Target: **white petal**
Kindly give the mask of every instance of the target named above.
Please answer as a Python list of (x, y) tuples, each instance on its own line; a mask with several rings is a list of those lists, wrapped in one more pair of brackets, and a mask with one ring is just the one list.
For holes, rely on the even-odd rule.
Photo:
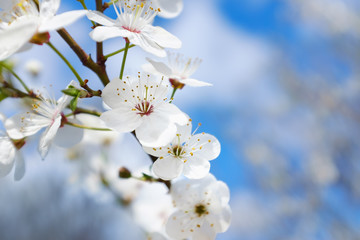
[(17, 52), (22, 46), (28, 42), (37, 31), (38, 24), (37, 19), (31, 18), (22, 18), (15, 21), (8, 27), (0, 31), (0, 61), (5, 59), (9, 57), (13, 54)]
[(116, 37), (128, 37), (129, 35), (129, 31), (116, 27), (104, 26), (99, 26), (94, 29), (94, 30), (90, 32), (90, 36), (94, 41), (101, 42), (108, 39)]
[(87, 11), (85, 10), (77, 10), (75, 11), (69, 11), (55, 16), (49, 19), (45, 19), (40, 26), (38, 30), (40, 32), (45, 32), (53, 30), (56, 30), (67, 26), (71, 24), (77, 20), (85, 15)]
[(190, 217), (181, 211), (176, 211), (176, 212), (169, 216), (168, 220), (166, 224), (166, 233), (171, 237), (175, 239), (187, 239), (193, 233), (189, 230), (193, 227), (190, 225), (189, 227), (188, 223), (190, 222)]
[(215, 240), (216, 236), (216, 233), (214, 228), (210, 226), (211, 225), (206, 222), (201, 223), (203, 224), (199, 224), (200, 226), (200, 228), (196, 226), (196, 229), (194, 226), (194, 231), (192, 235), (192, 239), (201, 240)]
[(21, 153), (17, 153), (15, 163), (15, 165), (14, 180), (17, 181), (21, 180), (25, 174), (25, 172), (26, 168), (24, 159)]
[(218, 157), (220, 153), (221, 149), (221, 146), (218, 140), (213, 136), (209, 134), (203, 133), (202, 134), (198, 134), (194, 135), (188, 143), (189, 147), (197, 149), (193, 151), (194, 156), (198, 158), (208, 160), (212, 160)]
[(156, 112), (164, 116), (165, 117), (171, 119), (169, 120), (180, 125), (184, 125), (188, 123), (189, 119), (187, 115), (180, 110), (176, 105), (170, 103), (166, 103), (159, 105), (158, 108), (157, 107)]
[(154, 163), (152, 168), (155, 174), (160, 178), (164, 180), (171, 180), (177, 177), (182, 173), (183, 167), (184, 164), (182, 160), (175, 158), (171, 156), (167, 156), (163, 158), (158, 158)]
[[(84, 135), (84, 129), (73, 127), (69, 125), (65, 125), (59, 129), (54, 139), (54, 143), (59, 147), (68, 148), (72, 147), (81, 141)], [(83, 124), (81, 122), (75, 119), (72, 119), (71, 122), (79, 124)]]
[(87, 11), (89, 12), (85, 15), (89, 18), (88, 19), (100, 24), (104, 26), (114, 26), (116, 22), (116, 21), (112, 19), (100, 12), (96, 11)]
[(0, 139), (0, 177), (3, 177), (7, 175), (11, 170), (13, 166), (16, 150), (13, 144), (9, 138), (5, 136), (1, 136)]
[(132, 83), (133, 79), (130, 79), (125, 81), (121, 80), (118, 78), (116, 78), (106, 85), (102, 92), (102, 98), (105, 104), (111, 108), (114, 109), (120, 107), (118, 108), (122, 108), (124, 107), (125, 99), (129, 103), (132, 99), (132, 93), (130, 97), (128, 93), (132, 92), (131, 81)]
[(183, 0), (157, 0), (158, 6), (159, 7), (161, 11), (157, 14), (160, 16), (166, 18), (173, 18), (178, 16), (183, 9)]
[(156, 43), (150, 38), (146, 35), (142, 34), (133, 34), (129, 39), (131, 43), (136, 45), (142, 48), (143, 50), (152, 54), (159, 57), (165, 57), (166, 55), (166, 51), (160, 46)]
[(230, 225), (231, 221), (231, 214), (232, 216), (231, 210), (229, 205), (227, 205), (222, 207), (219, 213), (214, 214), (210, 213), (206, 218), (207, 222), (211, 225), (212, 223), (214, 229), (217, 233), (226, 231)]
[(142, 145), (149, 147), (159, 147), (167, 145), (171, 140), (175, 137), (177, 128), (174, 123), (173, 123), (164, 115), (156, 114), (155, 112), (148, 116), (144, 116), (143, 122), (135, 131), (137, 137)]
[(186, 79), (181, 79), (180, 82), (187, 85), (194, 87), (210, 86), (212, 86), (212, 84), (205, 82), (194, 79), (188, 78)]
[(204, 177), (208, 174), (210, 169), (210, 162), (202, 159), (197, 159), (193, 157), (189, 157), (191, 158), (188, 158), (186, 163), (184, 164), (184, 168), (183, 172), (184, 176), (185, 176), (191, 179), (199, 179)]
[(156, 27), (149, 25), (148, 25), (143, 28), (142, 33), (147, 36), (146, 37), (150, 39), (159, 45), (164, 48), (180, 48), (182, 44), (180, 40), (176, 37), (162, 28), (157, 26)]
[(117, 108), (118, 109), (111, 110), (104, 113), (100, 116), (101, 120), (103, 120), (107, 126), (114, 129), (119, 132), (130, 132), (136, 129), (142, 122), (141, 116), (132, 111), (131, 108), (126, 105), (125, 106)]
[(36, 133), (41, 129), (44, 127), (48, 126), (51, 124), (51, 120), (42, 116), (32, 113), (22, 113), (13, 116), (5, 121), (5, 127), (8, 134), (11, 138), (16, 139), (20, 139), (24, 137), (32, 135)]
[(172, 73), (171, 69), (165, 64), (161, 62), (158, 62), (148, 58), (145, 59), (153, 66), (156, 71), (165, 76), (170, 76)]
[(59, 8), (60, 4), (60, 0), (42, 0), (40, 3), (40, 16), (45, 18), (49, 18), (55, 15), (56, 13)]
[(178, 125), (177, 128), (177, 135), (179, 135), (181, 144), (182, 143), (186, 142), (191, 138), (192, 130), (192, 124), (190, 120), (189, 120), (187, 124), (180, 126), (182, 125)]
[(61, 116), (58, 116), (54, 121), (43, 133), (40, 139), (40, 141), (38, 149), (40, 153), (42, 159), (44, 159), (46, 156), (48, 152), (50, 146), (60, 126), (61, 122)]

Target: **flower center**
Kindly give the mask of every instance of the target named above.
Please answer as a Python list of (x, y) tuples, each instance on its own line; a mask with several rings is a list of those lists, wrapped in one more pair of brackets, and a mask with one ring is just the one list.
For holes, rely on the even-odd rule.
[(175, 155), (173, 156), (180, 157), (182, 157), (180, 156), (184, 153), (183, 150), (184, 150), (182, 146), (176, 145), (175, 145), (172, 150), (174, 152), (171, 152)]
[(199, 216), (197, 217), (200, 217), (205, 214), (208, 214), (209, 213), (206, 208), (205, 205), (201, 204), (199, 204), (195, 206), (195, 211), (194, 209), (195, 213)]
[(140, 112), (136, 113), (139, 114), (142, 116), (146, 115), (146, 116), (150, 115), (153, 111), (153, 106), (147, 101), (142, 101), (142, 102), (136, 105), (135, 108), (136, 109)]

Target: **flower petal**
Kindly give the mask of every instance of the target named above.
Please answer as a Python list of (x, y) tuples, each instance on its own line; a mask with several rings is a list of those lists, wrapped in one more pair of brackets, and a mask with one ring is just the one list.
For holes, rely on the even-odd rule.
[(183, 0), (157, 0), (158, 6), (161, 10), (158, 14), (160, 16), (166, 18), (173, 18), (178, 16), (183, 9)]
[(154, 68), (157, 72), (165, 76), (170, 76), (172, 74), (172, 70), (165, 64), (164, 63), (155, 61), (149, 58), (146, 58), (147, 61), (150, 62), (150, 63)]
[(149, 116), (143, 116), (143, 123), (135, 130), (137, 138), (138, 138), (140, 143), (145, 146), (150, 147), (161, 147), (167, 145), (175, 137), (177, 128), (174, 123), (170, 121), (166, 115), (162, 114), (158, 114), (154, 112)]
[(106, 26), (98, 26), (92, 31), (89, 34), (92, 39), (97, 42), (101, 42), (108, 39), (116, 37), (128, 37), (129, 35), (129, 31), (116, 27)]
[(131, 43), (136, 45), (142, 48), (143, 50), (152, 54), (159, 57), (165, 57), (166, 55), (166, 51), (160, 46), (156, 43), (150, 38), (147, 35), (143, 34), (134, 34), (130, 36), (129, 35), (129, 40)]
[(192, 148), (193, 148), (197, 149), (193, 151), (194, 156), (200, 159), (211, 160), (216, 159), (219, 155), (221, 150), (221, 146), (218, 140), (213, 136), (209, 134), (204, 133), (198, 134), (197, 134), (192, 137), (188, 143), (188, 145)]
[(157, 26), (146, 25), (142, 30), (142, 34), (152, 41), (153, 41), (160, 46), (164, 48), (180, 48), (182, 44), (180, 40), (176, 37), (162, 28)]
[(169, 103), (165, 103), (160, 105), (159, 105), (156, 110), (156, 112), (164, 116), (165, 117), (171, 119), (169, 120), (180, 125), (184, 125), (188, 123), (189, 119), (187, 115), (180, 110), (176, 105)]
[(40, 16), (46, 18), (50, 18), (54, 16), (58, 10), (60, 6), (60, 0), (42, 0), (40, 3)]
[(1, 136), (0, 139), (0, 177), (5, 177), (11, 170), (13, 166), (16, 150), (13, 144), (10, 139), (6, 136)]
[(88, 18), (88, 19), (93, 21), (104, 26), (113, 26), (115, 25), (116, 21), (110, 18), (102, 13), (98, 11), (88, 11), (86, 15)]
[(20, 139), (24, 137), (32, 135), (36, 133), (41, 129), (44, 127), (48, 126), (51, 124), (51, 120), (42, 116), (32, 113), (20, 113), (22, 114), (17, 114), (7, 119), (6, 120), (4, 125), (9, 136), (13, 139)]
[(50, 146), (60, 126), (61, 122), (61, 115), (54, 120), (54, 121), (43, 133), (40, 139), (38, 150), (39, 150), (42, 159), (44, 159), (45, 158), (48, 152)]
[(187, 239), (191, 234), (190, 229), (192, 226), (188, 224), (189, 222), (188, 218), (190, 218), (182, 211), (176, 211), (176, 212), (170, 215), (166, 224), (166, 233), (171, 237), (177, 239)]
[(17, 153), (19, 154), (16, 154), (15, 166), (14, 179), (16, 181), (18, 181), (22, 179), (25, 174), (25, 172), (26, 168), (24, 159), (21, 153)]
[(6, 59), (19, 50), (28, 42), (37, 31), (38, 23), (36, 18), (21, 17), (17, 20), (13, 22), (10, 26), (4, 29), (0, 30), (0, 61)]
[(189, 157), (184, 165), (184, 169), (183, 172), (184, 176), (185, 176), (191, 179), (199, 179), (204, 177), (208, 174), (210, 169), (210, 165), (209, 161), (201, 159), (193, 158), (195, 157)]
[(211, 86), (213, 85), (210, 83), (205, 82), (194, 79), (188, 78), (186, 79), (181, 79), (180, 82), (186, 85), (188, 85), (194, 87)]
[(232, 213), (229, 205), (225, 205), (227, 206), (222, 206), (220, 212), (215, 214), (210, 213), (206, 218), (207, 222), (211, 225), (212, 223), (214, 229), (217, 233), (226, 231), (230, 225), (231, 221), (231, 217)]
[(134, 130), (142, 123), (142, 119), (140, 115), (136, 114), (129, 106), (124, 104), (124, 106), (120, 106), (116, 109), (105, 112), (100, 116), (101, 120), (103, 120), (107, 126), (114, 129), (119, 132), (130, 132)]
[(85, 15), (87, 11), (85, 10), (76, 10), (74, 11), (69, 11), (55, 16), (49, 19), (45, 19), (39, 27), (38, 31), (41, 32), (45, 32), (53, 30), (56, 30), (67, 26), (71, 24), (77, 20)]
[(152, 168), (155, 174), (160, 178), (164, 180), (171, 180), (177, 177), (182, 173), (184, 164), (182, 160), (178, 159), (171, 156), (167, 156), (163, 158), (158, 158), (154, 163)]

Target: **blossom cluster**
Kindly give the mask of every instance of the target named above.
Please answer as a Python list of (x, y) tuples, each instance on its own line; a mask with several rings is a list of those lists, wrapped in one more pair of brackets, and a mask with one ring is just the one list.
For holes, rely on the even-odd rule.
[[(87, 131), (132, 133), (153, 161), (150, 172), (142, 171), (142, 177), (137, 177), (126, 168), (121, 168), (119, 174), (120, 178), (141, 180), (147, 184), (157, 182), (164, 184), (169, 188), (173, 206), (172, 214), (168, 214), (165, 228), (148, 231), (149, 239), (215, 239), (217, 233), (226, 231), (231, 222), (231, 211), (229, 205), (229, 190), (224, 182), (218, 181), (210, 172), (210, 162), (219, 156), (221, 147), (217, 138), (207, 133), (196, 133), (198, 128), (193, 131), (191, 118), (173, 103), (176, 92), (186, 86), (199, 87), (212, 85), (191, 77), (201, 63), (200, 59), (186, 58), (182, 55), (164, 50), (168, 48), (179, 49), (182, 42), (175, 36), (159, 26), (153, 26), (154, 19), (158, 16), (167, 18), (176, 17), (182, 11), (183, 5), (182, 0), (158, 0), (153, 2), (136, 0), (120, 0), (102, 4), (95, 10), (88, 10), (84, 1), (80, 1), (85, 9), (56, 14), (61, 0), (13, 0), (0, 2), (0, 61), (1, 67), (13, 74), (22, 85), (25, 91), (19, 89), (10, 81), (1, 77), (1, 93), (5, 93), (3, 98), (31, 98), (29, 109), (7, 118), (1, 115), (5, 131), (0, 138), (0, 178), (8, 175), (15, 164), (15, 180), (19, 180), (25, 175), (25, 151), (21, 152), (23, 147), (32, 136), (42, 131), (38, 147), (41, 158), (45, 159), (53, 142), (58, 146), (69, 148), (79, 143), (89, 143), (85, 141)], [(73, 72), (79, 83), (72, 81), (62, 90), (63, 96), (56, 100), (48, 94), (32, 90), (15, 74), (7, 59), (18, 52), (27, 50), (34, 44), (47, 44), (61, 57)], [(86, 15), (93, 25), (93, 30), (89, 31), (90, 37), (100, 45), (109, 38), (121, 38), (125, 40), (125, 47), (113, 54), (103, 55), (101, 48), (97, 61), (93, 61), (69, 35), (64, 27)], [(104, 89), (96, 91), (90, 88), (88, 80), (83, 80), (69, 62), (50, 42), (50, 34), (51, 30), (57, 30), (71, 48), (74, 49), (80, 60), (96, 74), (104, 85)], [(137, 75), (124, 75), (126, 59), (129, 49), (134, 46), (138, 46), (146, 52), (159, 57), (168, 57), (168, 62), (146, 58), (147, 64), (143, 64)], [(113, 77), (110, 82), (105, 63), (111, 56), (124, 51), (119, 77)], [(102, 113), (78, 107), (78, 101), (100, 96), (107, 110)], [(95, 171), (102, 184), (114, 190), (105, 173), (106, 166), (95, 165)], [(113, 19), (105, 15), (104, 11), (109, 7), (114, 9), (117, 18)], [(88, 120), (83, 115), (90, 115), (97, 119), (88, 126)], [(99, 144), (101, 138), (96, 135)]]

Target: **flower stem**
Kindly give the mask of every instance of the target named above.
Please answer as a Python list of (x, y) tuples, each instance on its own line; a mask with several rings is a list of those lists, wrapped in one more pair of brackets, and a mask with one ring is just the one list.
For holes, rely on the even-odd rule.
[(58, 54), (61, 59), (63, 60), (73, 73), (79, 82), (80, 85), (83, 85), (84, 83), (84, 82), (81, 78), (80, 76), (75, 69), (71, 64), (59, 51), (52, 43), (48, 42), (47, 45)]
[(177, 88), (173, 88), (173, 91), (171, 96), (170, 99), (169, 103), (172, 103), (174, 96), (177, 90)]
[(102, 131), (112, 131), (111, 129), (105, 128), (90, 127), (79, 124), (68, 122), (64, 123), (66, 124), (74, 127), (85, 129), (91, 130)]
[[(126, 49), (124, 48), (121, 49), (106, 55), (103, 57), (106, 59), (115, 55), (119, 53), (124, 51)], [(128, 49), (132, 48), (133, 47), (137, 45), (131, 44)]]
[(122, 63), (120, 74), (119, 78), (121, 79), (123, 78), (123, 74), (125, 66), (125, 65), (127, 54), (129, 47), (130, 43), (128, 39), (126, 37), (125, 39), (126, 43), (125, 47), (124, 52)]
[(74, 115), (80, 114), (82, 113), (91, 115), (95, 116), (100, 117), (101, 113), (95, 110), (90, 110), (82, 108), (79, 108), (79, 107), (75, 109), (76, 110), (71, 113), (66, 115), (66, 117), (68, 117)]
[(9, 67), (7, 65), (0, 62), (0, 65), (9, 71), (20, 83), (28, 93), (31, 93), (32, 92), (27, 86), (21, 78)]

